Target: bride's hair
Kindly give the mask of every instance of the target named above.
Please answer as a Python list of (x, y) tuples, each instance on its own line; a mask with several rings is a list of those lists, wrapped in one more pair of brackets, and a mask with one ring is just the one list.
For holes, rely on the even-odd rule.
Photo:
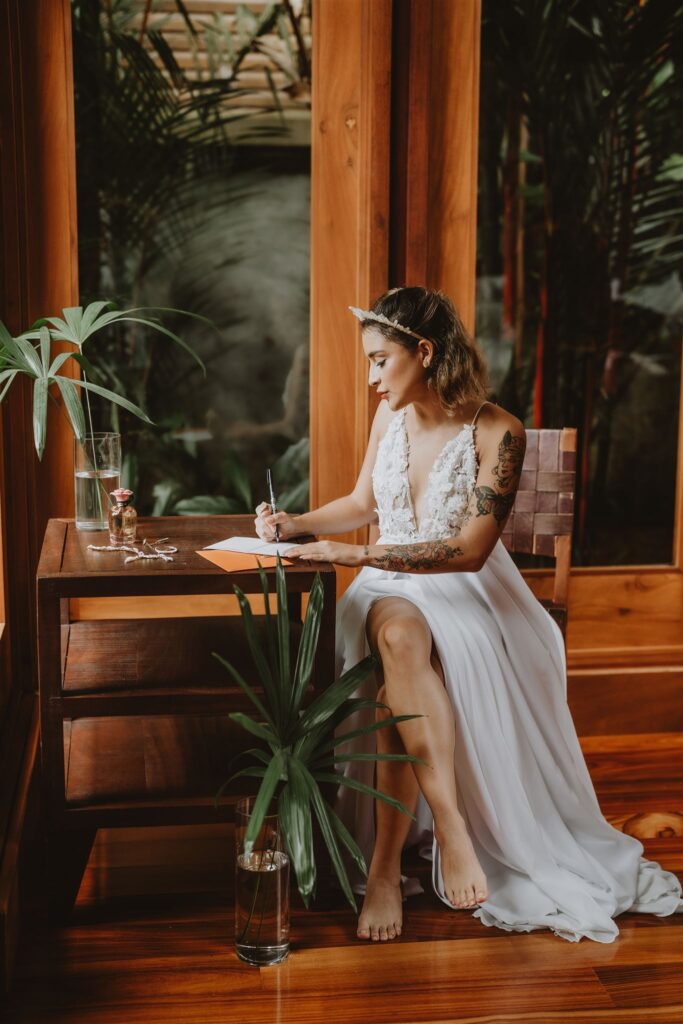
[[(487, 373), (484, 357), (479, 347), (466, 330), (458, 313), (449, 298), (440, 292), (418, 287), (403, 287), (390, 290), (378, 298), (371, 307), (372, 314), (381, 315), (411, 330), (434, 345), (433, 359), (428, 370), (428, 385), (433, 388), (443, 407), (452, 413), (467, 400), (477, 399), (484, 400), (487, 396)], [(362, 328), (371, 327), (388, 339), (411, 350), (417, 347), (418, 339), (386, 324), (365, 318), (361, 323)]]

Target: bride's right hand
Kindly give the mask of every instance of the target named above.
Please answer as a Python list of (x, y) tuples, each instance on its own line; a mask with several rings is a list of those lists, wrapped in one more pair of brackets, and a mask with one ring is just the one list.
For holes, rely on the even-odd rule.
[(273, 516), (270, 504), (263, 502), (255, 510), (256, 514), (255, 529), (260, 539), (269, 542), (275, 541), (275, 526), (278, 526), (280, 541), (300, 535), (301, 531), (297, 526), (297, 518), (284, 511), (278, 511)]

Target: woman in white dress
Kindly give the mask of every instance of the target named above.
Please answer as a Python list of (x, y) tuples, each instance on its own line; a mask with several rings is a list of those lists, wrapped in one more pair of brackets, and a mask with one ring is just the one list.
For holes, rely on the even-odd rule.
[[(327, 540), (290, 547), (286, 556), (363, 567), (337, 607), (337, 670), (343, 672), (374, 650), (381, 659), (381, 679), (368, 679), (357, 696), (382, 700), (388, 710), (365, 708), (356, 713), (360, 724), (375, 715), (421, 715), (374, 733), (379, 751), (412, 753), (425, 763), (351, 761), (344, 774), (349, 785), (340, 787), (340, 811), (371, 864), (357, 934), (380, 942), (402, 934), (402, 897), (420, 888), (401, 875), (401, 852), (408, 841), (419, 842), (433, 862), (433, 886), (449, 907), (472, 908), (483, 924), (515, 932), (549, 928), (564, 939), (612, 942), (619, 932), (613, 918), (626, 910), (666, 915), (683, 910), (680, 881), (644, 856), (642, 843), (612, 827), (602, 816), (566, 701), (566, 663), (560, 630), (526, 585), (499, 538), (515, 497), (525, 451), (525, 428), (513, 415), (486, 401), (484, 359), (446, 296), (420, 288), (399, 288), (380, 296), (369, 311), (351, 309), (361, 319), (363, 346), (370, 365), (369, 382), (381, 396), (361, 473), (352, 493), (304, 515), (274, 514), (265, 502), (256, 509), (258, 536), (271, 540), (277, 524), (281, 541), (307, 533), (330, 535), (379, 521), (380, 535), (375, 545), (350, 545)], [(377, 786), (415, 813), (416, 820), (353, 789), (354, 780)]]

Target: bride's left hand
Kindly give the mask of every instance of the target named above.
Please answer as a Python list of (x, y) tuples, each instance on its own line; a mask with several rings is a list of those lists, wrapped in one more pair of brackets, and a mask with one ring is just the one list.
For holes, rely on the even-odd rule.
[(283, 551), (283, 557), (303, 561), (328, 562), (346, 566), (362, 566), (363, 546), (348, 544), (325, 540), (301, 545), (295, 545)]

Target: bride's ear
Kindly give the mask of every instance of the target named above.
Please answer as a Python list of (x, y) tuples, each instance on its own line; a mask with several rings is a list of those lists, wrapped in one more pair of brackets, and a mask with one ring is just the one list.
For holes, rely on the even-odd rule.
[(421, 339), (417, 345), (417, 351), (423, 366), (427, 369), (433, 361), (434, 349), (433, 343), (425, 339)]

